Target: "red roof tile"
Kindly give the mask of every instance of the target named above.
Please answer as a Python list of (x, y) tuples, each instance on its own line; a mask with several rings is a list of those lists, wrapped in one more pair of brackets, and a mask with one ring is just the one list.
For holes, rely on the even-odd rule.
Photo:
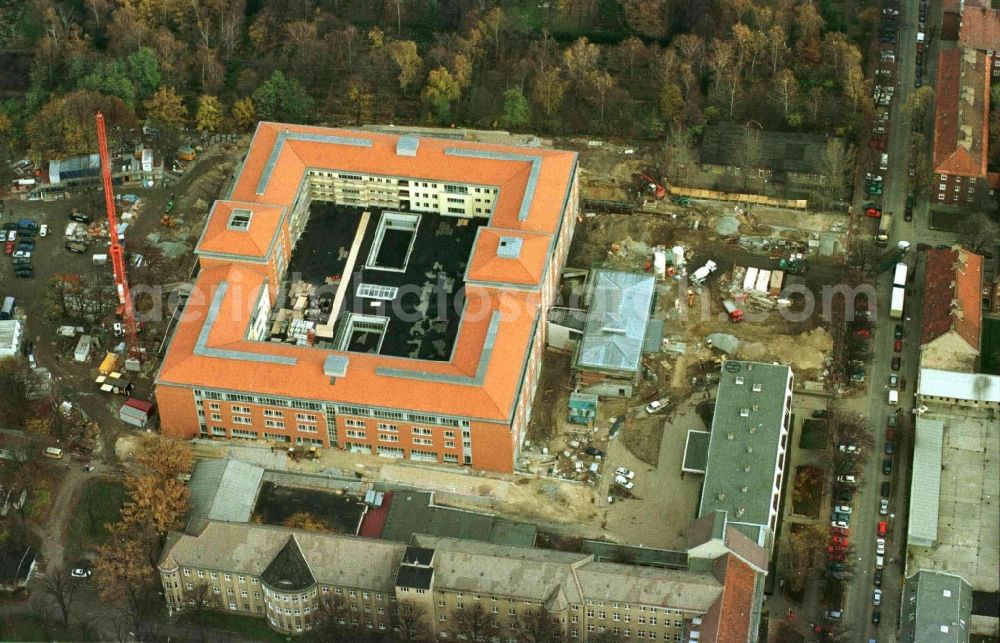
[(385, 524), (387, 520), (393, 496), (393, 491), (385, 491), (382, 504), (378, 507), (371, 507), (367, 510), (359, 528), (358, 535), (363, 537), (372, 538), (380, 538)]
[(936, 249), (927, 251), (922, 305), (921, 330), (921, 346), (953, 330), (975, 351), (980, 351), (982, 314), (980, 300), (981, 294), (983, 258), (963, 249)]
[(934, 173), (974, 177), (985, 177), (987, 164), (989, 101), (989, 69), (984, 55), (979, 52), (954, 48), (940, 52), (936, 88), (935, 126), (933, 150)]
[(1000, 11), (983, 7), (972, 7), (967, 1), (965, 8), (961, 15), (961, 22), (959, 36), (959, 47), (984, 51), (991, 51), (1000, 50)]
[[(284, 207), (245, 202), (225, 201), (220, 200), (213, 204), (206, 226), (196, 249), (196, 253), (214, 253), (246, 256), (260, 258), (266, 256), (270, 245), (279, 229), (279, 222), (285, 211)], [(250, 211), (250, 223), (248, 228), (244, 230), (231, 229), (229, 225), (230, 218), (235, 210)]]
[(749, 634), (754, 610), (754, 591), (758, 573), (735, 555), (725, 555), (715, 562), (717, 577), (721, 575), (724, 588), (718, 618), (718, 633), (714, 641), (718, 643), (745, 643), (750, 638)]

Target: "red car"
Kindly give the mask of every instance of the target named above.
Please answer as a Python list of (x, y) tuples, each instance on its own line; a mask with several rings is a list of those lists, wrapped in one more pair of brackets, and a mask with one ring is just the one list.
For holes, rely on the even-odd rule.
[(887, 521), (882, 521), (878, 523), (878, 528), (877, 532), (879, 537), (886, 537), (887, 531)]
[(848, 539), (844, 537), (839, 537), (835, 536), (831, 538), (831, 543), (835, 545), (839, 545), (843, 547), (847, 547), (848, 543)]
[(874, 218), (881, 218), (882, 213), (879, 209), (875, 208), (868, 208), (865, 212), (866, 216)]
[(894, 352), (901, 352), (903, 344), (902, 340), (897, 339), (894, 343)]
[(15, 241), (6, 241), (5, 244), (5, 254), (12, 255), (14, 251), (15, 247)]
[(831, 533), (837, 535), (845, 537), (849, 536), (849, 529), (842, 527), (831, 527)]
[(845, 554), (846, 548), (842, 546), (838, 546), (830, 545), (827, 549), (828, 553), (832, 555), (833, 554)]
[(827, 558), (829, 562), (844, 562), (846, 558), (846, 554), (843, 552), (838, 553), (834, 553), (828, 554)]
[(863, 328), (855, 330), (855, 334), (860, 337), (867, 338), (871, 338), (871, 331)]

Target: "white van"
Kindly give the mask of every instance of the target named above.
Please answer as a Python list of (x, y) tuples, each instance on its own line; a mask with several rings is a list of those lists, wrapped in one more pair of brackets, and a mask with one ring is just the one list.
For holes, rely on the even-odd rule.
[(889, 389), (888, 394), (888, 403), (891, 405), (898, 405), (899, 399), (899, 393), (897, 389)]
[(53, 447), (49, 447), (44, 450), (44, 456), (49, 458), (56, 459), (61, 459), (63, 456), (63, 451), (59, 448)]
[(884, 567), (884, 556), (876, 556), (876, 569), (881, 571)]

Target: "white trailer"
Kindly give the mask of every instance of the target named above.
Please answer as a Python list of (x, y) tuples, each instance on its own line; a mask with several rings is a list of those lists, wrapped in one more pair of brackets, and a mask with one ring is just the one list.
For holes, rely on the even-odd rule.
[(748, 267), (744, 278), (742, 290), (746, 292), (752, 291), (757, 281), (759, 269), (755, 267)]
[(908, 265), (902, 261), (896, 264), (894, 273), (893, 284), (896, 287), (905, 287), (907, 278), (908, 269)]
[(894, 320), (898, 320), (902, 318), (904, 309), (905, 289), (897, 286), (893, 288), (892, 292), (890, 310), (890, 318)]

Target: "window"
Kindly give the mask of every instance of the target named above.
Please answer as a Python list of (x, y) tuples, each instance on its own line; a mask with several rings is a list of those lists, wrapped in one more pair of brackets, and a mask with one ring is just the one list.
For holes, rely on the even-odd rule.
[(283, 418), (283, 414), (282, 412), (270, 409), (264, 409), (263, 413), (265, 417)]
[[(316, 415), (296, 413), (296, 420), (302, 422), (312, 422), (312, 423), (316, 422)], [(364, 424), (362, 421), (362, 426)]]
[(432, 436), (432, 430), (428, 428), (413, 427), (412, 431), (413, 435), (417, 435)]
[(186, 589), (190, 591), (191, 590), (193, 590), (193, 584), (191, 583), (186, 583)]
[(276, 420), (272, 420), (268, 419), (269, 420), (265, 420), (265, 427), (272, 428), (282, 429), (286, 426), (283, 421)]
[(212, 421), (221, 422), (222, 420), (222, 416), (221, 414), (213, 413), (211, 416)]
[(379, 431), (394, 432), (398, 432), (398, 425), (385, 423), (377, 423), (377, 427)]
[(235, 416), (233, 419), (233, 423), (237, 424), (248, 425), (252, 424), (251, 418), (243, 417), (239, 416)]
[(221, 408), (219, 403), (215, 402), (211, 402), (209, 405), (210, 410), (217, 411)]
[(366, 431), (347, 430), (346, 433), (347, 437), (354, 438), (366, 439)]
[(390, 434), (379, 434), (378, 439), (382, 442), (399, 443), (399, 436)]
[(600, 611), (599, 613), (598, 611), (598, 618), (602, 620), (603, 620), (606, 618), (606, 614), (604, 611)]
[(238, 578), (239, 582), (241, 583), (245, 583), (245, 576), (241, 575)]
[(613, 614), (612, 612), (612, 620), (618, 622), (616, 621), (620, 621), (620, 615), (618, 612), (614, 612)]
[(197, 570), (197, 574), (199, 578), (205, 578), (205, 574), (203, 570)]
[(241, 597), (243, 598), (247, 598), (248, 596), (248, 592), (245, 590), (241, 590)]
[(433, 445), (433, 440), (428, 438), (413, 438), (412, 443), (416, 445), (431, 446)]
[(455, 436), (455, 432), (453, 431), (445, 431), (444, 433), (444, 437), (453, 439)]
[(250, 414), (251, 412), (250, 408), (248, 407), (233, 405), (231, 409), (232, 413), (246, 414)]
[(593, 618), (594, 616), (594, 610), (590, 609), (586, 610), (586, 612), (587, 618)]

